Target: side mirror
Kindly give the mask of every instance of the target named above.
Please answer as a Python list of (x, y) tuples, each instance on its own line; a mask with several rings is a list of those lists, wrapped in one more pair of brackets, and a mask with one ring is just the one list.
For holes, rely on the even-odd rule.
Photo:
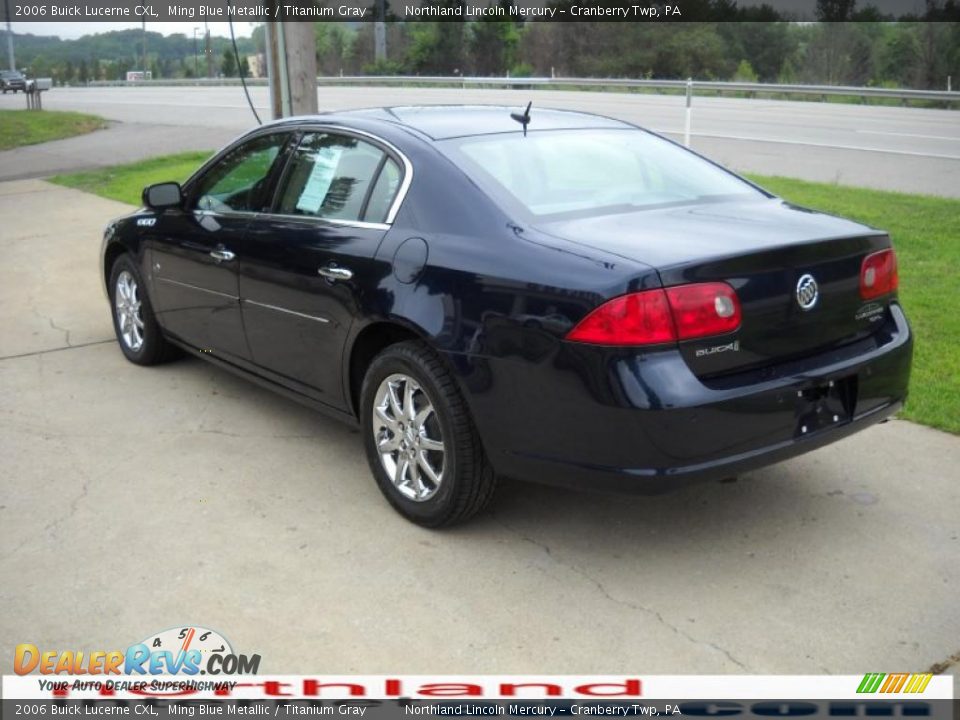
[(148, 186), (143, 190), (142, 197), (142, 201), (147, 207), (158, 210), (181, 206), (183, 201), (181, 186), (175, 182), (166, 182)]

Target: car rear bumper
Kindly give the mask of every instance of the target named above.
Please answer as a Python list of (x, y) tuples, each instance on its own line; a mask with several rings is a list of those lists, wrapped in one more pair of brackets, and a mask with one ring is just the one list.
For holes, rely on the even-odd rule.
[(839, 440), (883, 420), (899, 410), (906, 398), (912, 354), (912, 334), (899, 304), (891, 304), (888, 318), (874, 336), (849, 346), (760, 371), (746, 372), (710, 381), (694, 377), (677, 350), (640, 354), (563, 343), (538, 358), (452, 359), (459, 372), (488, 453), (499, 473), (512, 477), (571, 487), (646, 493), (662, 492), (691, 482), (728, 477), (778, 462)]
[(644, 467), (630, 467), (626, 468), (590, 465), (552, 458), (541, 458), (519, 453), (511, 464), (511, 476), (527, 480), (571, 488), (638, 494), (660, 494), (694, 483), (733, 477), (788, 459), (837, 441), (886, 419), (902, 407), (902, 403), (896, 402), (872, 410), (851, 421), (809, 436), (794, 438), (696, 464), (654, 468)]

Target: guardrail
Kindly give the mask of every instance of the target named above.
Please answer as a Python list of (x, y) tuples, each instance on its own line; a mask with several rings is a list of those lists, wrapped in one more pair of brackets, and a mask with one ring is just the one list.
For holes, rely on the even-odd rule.
[[(447, 87), (529, 88), (542, 87), (546, 88), (573, 87), (667, 90), (687, 92), (688, 80), (659, 80), (620, 78), (421, 76), (323, 76), (317, 78), (318, 85), (401, 86), (405, 85)], [(774, 84), (754, 82), (729, 82), (689, 80), (693, 93), (700, 90), (716, 94), (734, 94), (820, 97), (837, 96), (892, 99), (904, 102), (915, 101), (960, 102), (960, 91), (921, 90), (894, 88), (792, 84)], [(239, 84), (239, 78), (199, 78), (140, 81), (97, 81), (88, 83), (89, 86), (210, 86)], [(264, 85), (267, 81), (262, 78), (247, 79), (247, 84)]]

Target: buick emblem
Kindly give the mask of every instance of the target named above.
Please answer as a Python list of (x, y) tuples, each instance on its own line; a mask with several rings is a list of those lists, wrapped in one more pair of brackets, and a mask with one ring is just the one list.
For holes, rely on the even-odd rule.
[(796, 288), (796, 297), (798, 304), (802, 310), (809, 311), (816, 305), (819, 298), (819, 292), (818, 285), (813, 276), (809, 274), (804, 274), (798, 281)]

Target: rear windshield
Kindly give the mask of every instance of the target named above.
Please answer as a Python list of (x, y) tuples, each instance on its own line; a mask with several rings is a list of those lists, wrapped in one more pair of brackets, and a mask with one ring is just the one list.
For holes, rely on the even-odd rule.
[(587, 130), (576, 130), (529, 132), (526, 138), (520, 134), (475, 136), (444, 141), (442, 148), (476, 182), (495, 198), (508, 205), (518, 206), (535, 216), (585, 216), (623, 212), (674, 204), (701, 202), (742, 197), (766, 197), (761, 191), (709, 162), (665, 140), (641, 130)]

